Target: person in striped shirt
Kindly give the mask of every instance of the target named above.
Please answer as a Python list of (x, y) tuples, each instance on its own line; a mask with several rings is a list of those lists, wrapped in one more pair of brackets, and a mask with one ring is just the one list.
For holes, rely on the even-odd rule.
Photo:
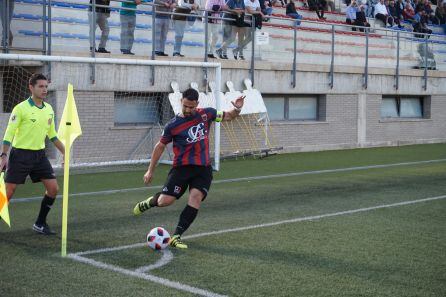
[(230, 121), (236, 118), (240, 113), (243, 106), (245, 97), (241, 96), (232, 102), (233, 108), (227, 111), (218, 111), (213, 108), (197, 108), (199, 93), (193, 89), (189, 89), (184, 92), (181, 100), (182, 112), (170, 120), (164, 128), (161, 138), (154, 148), (149, 167), (143, 178), (146, 185), (152, 181), (156, 165), (164, 151), (167, 144), (173, 141), (174, 162), (162, 190), (149, 198), (136, 204), (133, 211), (136, 216), (153, 207), (167, 207), (182, 196), (189, 187), (189, 195), (188, 202), (181, 214), (175, 231), (169, 242), (170, 246), (184, 249), (188, 246), (181, 240), (181, 236), (189, 227), (196, 217), (202, 201), (206, 198), (213, 179), (209, 148), (209, 133), (212, 122)]

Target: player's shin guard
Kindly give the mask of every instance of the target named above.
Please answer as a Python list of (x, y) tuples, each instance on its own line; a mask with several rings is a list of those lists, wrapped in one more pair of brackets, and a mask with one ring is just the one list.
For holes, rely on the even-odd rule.
[(199, 210), (195, 208), (188, 205), (186, 205), (180, 216), (178, 225), (177, 226), (174, 235), (182, 235), (190, 226), (196, 217)]
[(36, 221), (36, 224), (42, 224), (46, 223), (46, 218), (51, 208), (55, 201), (55, 198), (50, 197), (47, 195), (45, 195), (41, 203), (41, 207), (39, 212), (38, 217)]

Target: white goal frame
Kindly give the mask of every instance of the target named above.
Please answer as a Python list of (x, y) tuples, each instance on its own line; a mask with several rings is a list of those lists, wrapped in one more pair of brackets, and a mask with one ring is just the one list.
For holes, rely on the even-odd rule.
[[(192, 67), (211, 68), (215, 69), (215, 88), (212, 92), (216, 101), (216, 109), (220, 110), (222, 105), (220, 96), (221, 92), (221, 64), (213, 62), (176, 61), (145, 60), (139, 59), (127, 59), (105, 58), (80, 57), (64, 56), (49, 56), (37, 55), (15, 54), (2, 54), (0, 56), (0, 61), (20, 61), (49, 62), (81, 63), (90, 64), (106, 64), (127, 65), (150, 66)], [(82, 163), (72, 164), (72, 167), (96, 167), (110, 165), (138, 164), (151, 162), (149, 158), (144, 160), (114, 161), (90, 163)], [(220, 123), (215, 122), (214, 131), (214, 170), (219, 170), (220, 166)]]

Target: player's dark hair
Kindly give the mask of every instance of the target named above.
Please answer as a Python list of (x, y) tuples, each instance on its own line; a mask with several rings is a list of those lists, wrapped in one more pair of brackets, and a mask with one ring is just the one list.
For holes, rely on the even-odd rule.
[(197, 101), (199, 97), (199, 93), (194, 89), (193, 88), (189, 88), (183, 92), (183, 98), (193, 101)]
[(40, 73), (35, 73), (34, 75), (33, 73), (29, 80), (29, 85), (32, 85), (34, 87), (37, 83), (38, 80), (47, 80), (46, 76)]

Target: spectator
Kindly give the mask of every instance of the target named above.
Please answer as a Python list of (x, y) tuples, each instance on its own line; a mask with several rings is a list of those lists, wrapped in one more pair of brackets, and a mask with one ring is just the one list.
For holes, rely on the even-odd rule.
[[(8, 28), (9, 28), (8, 41), (7, 46), (12, 46), (13, 39), (13, 35), (11, 30), (10, 27), (13, 15), (14, 7), (14, 0), (7, 0), (2, 2), (0, 5), (0, 13), (3, 31), (2, 40), (2, 46), (6, 46), (6, 37), (5, 33)], [(4, 19), (4, 15), (7, 11), (7, 19)]]
[(407, 2), (403, 11), (403, 15), (404, 19), (408, 21), (413, 22), (413, 17), (414, 19), (415, 12), (412, 6), (409, 2)]
[(224, 20), (223, 23), (223, 42), (220, 49), (219, 47), (216, 52), (220, 59), (228, 59), (227, 54), (227, 48), (235, 39), (238, 35), (238, 47), (240, 47), (244, 39), (244, 35), (246, 24), (244, 20), (245, 5), (243, 0), (228, 0), (226, 4), (227, 8), (227, 12), (224, 14), (224, 18), (232, 19), (232, 21)]
[(367, 4), (366, 15), (368, 17), (373, 17), (374, 15), (374, 13), (375, 5), (380, 1), (376, 0), (367, 0)]
[(300, 25), (300, 21), (298, 21), (302, 19), (302, 16), (299, 14), (297, 12), (294, 1), (292, 0), (290, 0), (286, 7), (286, 15), (291, 17), (297, 20), (296, 25)]
[(165, 52), (165, 48), (166, 40), (169, 28), (170, 20), (170, 15), (166, 14), (161, 14), (164, 13), (171, 12), (176, 6), (175, 0), (153, 0), (156, 5), (155, 22), (155, 44), (152, 46), (155, 46), (155, 54), (158, 56), (169, 56)]
[(384, 3), (384, 0), (379, 0), (379, 4), (378, 2), (375, 6), (374, 14), (375, 12), (375, 18), (381, 20), (384, 24), (384, 26), (387, 26), (388, 23), (391, 26), (393, 26), (393, 19), (388, 13), (387, 8)]
[[(255, 28), (262, 29), (262, 20), (264, 15), (262, 14), (260, 4), (258, 0), (244, 0), (244, 4), (245, 6), (246, 12), (252, 15), (252, 19), (251, 20), (255, 22)], [(252, 41), (252, 23), (250, 27), (245, 27), (244, 38), (242, 43), (238, 45), (238, 47), (233, 50), (234, 59), (238, 59), (245, 60), (243, 53), (243, 49)]]
[[(175, 33), (175, 41), (174, 45), (173, 56), (184, 57), (181, 53), (182, 42), (184, 35), (184, 31), (185, 29), (187, 16), (181, 15), (172, 15), (173, 25)], [(178, 0), (178, 4), (173, 12), (183, 14), (190, 14), (192, 10), (198, 9), (198, 5), (196, 4), (194, 0)]]
[(390, 0), (388, 7), (388, 10), (390, 17), (391, 15), (394, 20), (394, 21), (398, 26), (398, 28), (403, 28), (401, 25), (401, 23), (402, 15), (398, 15), (397, 6), (396, 8), (394, 0)]
[(446, 4), (439, 3), (441, 4), (439, 5), (438, 5), (435, 11), (435, 15), (436, 19), (435, 23), (438, 25), (445, 25), (446, 23)]
[(400, 20), (404, 20), (403, 11), (405, 7), (405, 2), (402, 0), (397, 0), (397, 1), (395, 4), (396, 9), (397, 13), (397, 14), (400, 18)]
[[(217, 58), (213, 55), (216, 48), (216, 44), (219, 35), (220, 21), (216, 19), (208, 19), (210, 34), (209, 40), (210, 40), (209, 46), (208, 57), (211, 58)], [(228, 8), (226, 6), (224, 0), (207, 0), (205, 6), (208, 16), (216, 17), (220, 17), (220, 12)]]
[[(272, 4), (272, 0), (259, 0), (260, 5), (261, 9), (261, 12), (265, 15), (271, 16), (273, 11)], [(269, 18), (264, 18), (263, 22), (264, 21), (269, 21)]]
[(326, 6), (324, 8), (327, 12), (329, 7), (331, 12), (335, 11), (335, 5), (333, 0), (326, 0)]
[(315, 11), (319, 19), (325, 20), (326, 19), (324, 16), (324, 9), (326, 5), (326, 1), (324, 0), (308, 0), (308, 4), (310, 12), (311, 11)]
[[(428, 29), (427, 22), (428, 18), (425, 11), (420, 7), (418, 7), (418, 10), (414, 17), (413, 30), (414, 32), (432, 34), (432, 30)], [(424, 35), (418, 34), (416, 34), (415, 37), (420, 38), (424, 38)]]
[[(357, 26), (366, 27), (370, 27), (370, 25), (367, 21), (366, 15), (365, 10), (366, 12), (366, 5), (360, 5), (359, 7), (359, 11), (357, 11), (356, 16), (356, 20), (354, 24)], [(364, 28), (362, 28), (358, 29), (362, 32), (364, 32)]]
[[(93, 21), (92, 6), (89, 7), (89, 12), (90, 36), (90, 40), (91, 50), (93, 50), (93, 42), (95, 38), (95, 33), (98, 25), (101, 30), (101, 37), (99, 45), (97, 50), (95, 49), (96, 52), (101, 53), (109, 53), (111, 52), (106, 50), (106, 45), (108, 38), (110, 30), (108, 20), (110, 16), (110, 10), (109, 6), (110, 4), (110, 0), (96, 0), (95, 3), (97, 5), (108, 6), (106, 7), (100, 7), (96, 6), (95, 9), (96, 14), (95, 15), (95, 24), (93, 25)], [(90, 0), (90, 4), (92, 4), (94, 0)]]
[(136, 9), (137, 5), (141, 4), (141, 0), (128, 0), (133, 3), (121, 2), (120, 19), (121, 24), (120, 47), (122, 54), (135, 55), (131, 51), (133, 45), (134, 39), (134, 32), (136, 24)]
[[(358, 6), (357, 5), (356, 0), (353, 0), (347, 8), (346, 11), (346, 23), (350, 25), (354, 25), (356, 21), (356, 15), (359, 10)], [(352, 27), (352, 31), (356, 31), (356, 28)]]

